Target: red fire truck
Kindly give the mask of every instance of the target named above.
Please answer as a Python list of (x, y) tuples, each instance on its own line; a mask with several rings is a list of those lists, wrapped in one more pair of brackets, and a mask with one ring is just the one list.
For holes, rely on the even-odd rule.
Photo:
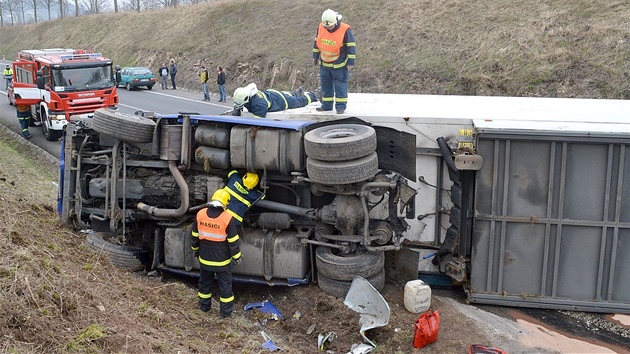
[(60, 48), (53, 49), (23, 50), (17, 53), (16, 59), (13, 63), (14, 78), (12, 87), (9, 93), (9, 99), (16, 105), (27, 104), (32, 106), (32, 114), (31, 125), (41, 125), (46, 139), (50, 141), (56, 140), (61, 136), (62, 130), (72, 116), (90, 114), (100, 108), (117, 108), (118, 98), (114, 77), (112, 60), (104, 57), (99, 53), (92, 53), (91, 51)]

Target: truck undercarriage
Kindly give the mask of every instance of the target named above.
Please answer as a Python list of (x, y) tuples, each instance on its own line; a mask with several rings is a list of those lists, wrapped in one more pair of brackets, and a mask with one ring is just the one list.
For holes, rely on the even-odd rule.
[[(301, 121), (276, 122), (268, 120), (183, 114), (155, 117), (151, 114), (129, 115), (107, 110), (98, 110), (92, 118), (83, 118), (72, 122), (66, 128), (60, 212), (66, 225), (89, 231), (86, 241), (91, 248), (107, 252), (115, 264), (130, 269), (160, 270), (191, 275), (198, 274), (199, 265), (190, 248), (191, 228), (195, 213), (206, 205), (214, 191), (224, 186), (231, 170), (258, 172), (261, 177), (260, 190), (266, 194), (244, 216), (240, 237), (244, 261), (232, 270), (236, 280), (269, 284), (295, 285), (316, 281), (324, 291), (343, 298), (355, 275), (364, 276), (379, 290), (385, 283), (384, 252), (401, 249), (402, 233), (408, 230), (403, 211), (413, 200), (416, 191), (408, 186), (406, 178), (379, 165), (377, 130), (358, 120), (325, 122)], [(413, 135), (407, 135), (408, 143), (415, 144)]]

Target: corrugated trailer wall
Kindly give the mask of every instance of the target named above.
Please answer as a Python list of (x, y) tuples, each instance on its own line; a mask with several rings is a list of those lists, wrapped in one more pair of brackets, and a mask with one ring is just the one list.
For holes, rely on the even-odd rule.
[(585, 311), (630, 313), (630, 136), (615, 136), (607, 134), (597, 137), (584, 133), (564, 134), (557, 132), (548, 134), (487, 129), (478, 133), (478, 152), (484, 159), (483, 168), (477, 172), (475, 193), (469, 300), (473, 302), (515, 306), (581, 310)]

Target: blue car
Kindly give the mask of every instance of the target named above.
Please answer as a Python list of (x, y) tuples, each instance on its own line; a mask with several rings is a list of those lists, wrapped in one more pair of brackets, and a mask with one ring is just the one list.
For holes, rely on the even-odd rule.
[(120, 82), (117, 83), (117, 86), (124, 86), (128, 90), (132, 90), (144, 86), (149, 90), (151, 90), (157, 81), (155, 74), (147, 67), (124, 67), (121, 71), (121, 77)]

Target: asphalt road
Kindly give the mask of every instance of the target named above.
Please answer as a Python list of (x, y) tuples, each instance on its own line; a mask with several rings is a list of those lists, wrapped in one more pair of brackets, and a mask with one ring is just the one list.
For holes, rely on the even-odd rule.
[[(118, 111), (131, 114), (138, 110), (149, 111), (162, 114), (182, 112), (197, 112), (203, 114), (218, 115), (232, 108), (232, 101), (228, 99), (228, 103), (218, 103), (218, 93), (212, 94), (210, 103), (202, 100), (203, 96), (201, 92), (195, 92), (187, 90), (161, 90), (157, 84), (151, 91), (144, 88), (138, 90), (128, 91), (122, 87), (118, 88), (119, 102)], [(4, 77), (0, 77), (0, 123), (8, 127), (17, 133), (22, 133), (16, 114), (16, 108), (9, 104), (7, 93), (4, 89)], [(60, 141), (46, 141), (41, 127), (30, 127), (29, 130), (33, 136), (31, 142), (39, 146), (56, 157), (60, 156), (61, 145)], [(9, 62), (0, 60), (0, 68)]]

